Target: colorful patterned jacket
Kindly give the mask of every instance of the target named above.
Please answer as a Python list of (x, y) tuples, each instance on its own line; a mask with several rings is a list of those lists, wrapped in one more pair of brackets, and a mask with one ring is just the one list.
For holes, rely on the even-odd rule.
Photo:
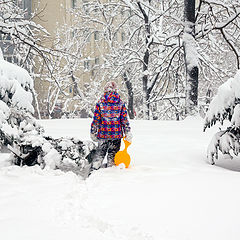
[(91, 125), (91, 133), (96, 135), (98, 139), (119, 139), (123, 137), (123, 133), (126, 135), (130, 130), (129, 122), (128, 120), (126, 107), (124, 103), (120, 98), (119, 94), (115, 92), (108, 92), (97, 102), (95, 110), (93, 121)]

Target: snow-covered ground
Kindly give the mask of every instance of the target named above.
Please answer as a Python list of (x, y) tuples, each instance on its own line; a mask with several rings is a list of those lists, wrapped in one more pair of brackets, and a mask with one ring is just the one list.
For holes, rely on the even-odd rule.
[[(42, 170), (37, 166), (20, 168), (16, 166), (10, 166), (6, 160), (8, 154), (1, 154), (0, 167), (0, 240), (73, 240), (77, 239), (98, 240), (210, 240), (238, 240), (240, 236), (239, 218), (240, 214), (240, 192), (238, 192), (240, 184), (240, 159), (218, 161), (218, 166), (211, 166), (206, 163), (206, 149), (216, 128), (203, 133), (202, 129), (203, 125), (201, 118), (189, 118), (182, 122), (169, 121), (131, 121), (134, 143), (128, 148), (132, 161), (130, 169), (123, 169), (116, 167), (96, 171), (85, 181), (71, 172), (65, 173), (48, 169)], [(45, 120), (41, 122), (48, 134), (56, 137), (61, 136), (73, 136), (89, 140), (89, 128), (91, 120), (75, 119), (71, 120)]]

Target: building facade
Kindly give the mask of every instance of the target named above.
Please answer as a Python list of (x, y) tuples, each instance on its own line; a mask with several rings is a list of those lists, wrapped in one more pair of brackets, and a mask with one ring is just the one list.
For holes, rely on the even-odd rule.
[[(73, 56), (75, 54), (77, 58), (81, 58), (83, 60), (78, 61), (77, 71), (73, 71), (73, 75), (69, 74), (62, 77), (67, 79), (59, 79), (60, 82), (67, 82), (62, 87), (63, 92), (57, 88), (54, 82), (45, 81), (43, 77), (35, 80), (35, 88), (38, 96), (39, 108), (42, 117), (47, 117), (50, 115), (53, 117), (60, 117), (65, 114), (67, 115), (74, 112), (78, 117), (87, 117), (88, 115), (83, 107), (79, 103), (81, 100), (81, 96), (76, 97), (82, 89), (87, 90), (89, 81), (94, 81), (97, 76), (98, 78), (99, 69), (100, 65), (104, 63), (101, 57), (101, 53), (106, 50), (104, 43), (102, 42), (98, 31), (96, 31), (87, 38), (87, 42), (81, 52), (72, 52)], [(32, 0), (32, 11), (41, 12), (41, 18), (37, 17), (33, 19), (35, 22), (42, 25), (49, 33), (50, 37), (45, 45), (52, 48), (55, 48), (54, 44), (57, 37), (61, 37), (59, 41), (63, 41), (62, 45), (66, 44), (66, 49), (71, 41), (67, 35), (69, 33), (68, 28), (73, 28), (75, 22), (77, 17), (74, 20), (74, 15), (70, 12), (87, 0), (60, 0), (56, 1), (42, 0)], [(59, 29), (64, 26), (66, 27), (66, 33), (62, 31), (60, 36), (59, 34)], [(74, 38), (74, 28), (69, 36)]]

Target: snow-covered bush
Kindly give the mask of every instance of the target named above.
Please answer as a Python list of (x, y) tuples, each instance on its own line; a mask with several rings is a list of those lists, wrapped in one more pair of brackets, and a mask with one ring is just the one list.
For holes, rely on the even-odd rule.
[(34, 109), (32, 105), (32, 99), (33, 101), (32, 92), (34, 91), (33, 86), (33, 80), (25, 69), (8, 62), (4, 60), (0, 49), (0, 130), (8, 136), (12, 136), (16, 139), (21, 133), (22, 129), (32, 130), (33, 127), (37, 131), (41, 130), (32, 116)]
[(87, 177), (89, 168), (90, 168), (92, 159), (95, 152), (95, 145), (93, 142), (89, 141), (84, 142), (78, 139), (74, 138), (64, 138), (64, 137), (57, 139), (32, 132), (33, 133), (29, 133), (22, 137), (20, 141), (13, 143), (13, 146), (8, 146), (12, 152), (11, 159), (13, 163), (20, 166), (25, 165), (31, 166), (37, 164), (38, 164), (43, 168), (47, 167), (53, 169), (60, 169), (64, 171), (72, 171), (85, 177)]
[(34, 90), (33, 85), (33, 81), (28, 72), (22, 68), (15, 65), (4, 60), (0, 51), (0, 141), (1, 147), (8, 146), (12, 154), (11, 158), (13, 163), (17, 165), (30, 165), (38, 164), (43, 167), (48, 166), (52, 168), (58, 168), (81, 171), (88, 167), (91, 157), (94, 152), (95, 146), (93, 142), (83, 142), (77, 139), (69, 138), (52, 139), (54, 138), (44, 136), (44, 129), (38, 124), (36, 120), (32, 115), (34, 111), (32, 104), (33, 99), (32, 94)]
[(205, 118), (204, 131), (209, 127), (213, 126), (218, 120), (222, 125), (225, 119), (230, 122), (230, 126), (225, 130), (223, 130), (215, 134), (208, 148), (207, 152), (207, 156), (210, 163), (213, 164), (215, 163), (215, 159), (218, 159), (218, 151), (228, 155), (232, 158), (233, 155), (238, 155), (240, 151), (240, 71), (239, 69), (234, 78), (231, 78), (219, 87), (217, 94), (213, 99), (210, 104), (209, 109), (207, 113)]

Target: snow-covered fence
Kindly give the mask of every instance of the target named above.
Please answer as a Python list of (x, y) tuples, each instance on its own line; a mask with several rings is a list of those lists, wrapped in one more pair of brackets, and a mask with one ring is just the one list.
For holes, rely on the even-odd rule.
[(238, 155), (240, 151), (240, 71), (239, 69), (234, 78), (231, 78), (226, 82), (219, 87), (217, 94), (213, 99), (210, 104), (209, 109), (206, 115), (205, 120), (204, 127), (204, 131), (214, 125), (218, 120), (222, 125), (225, 119), (230, 122), (230, 126), (225, 130), (219, 132), (214, 135), (212, 140), (208, 148), (207, 153), (208, 159), (211, 164), (215, 164), (215, 159), (218, 159), (218, 151), (228, 155), (232, 158), (233, 155)]

